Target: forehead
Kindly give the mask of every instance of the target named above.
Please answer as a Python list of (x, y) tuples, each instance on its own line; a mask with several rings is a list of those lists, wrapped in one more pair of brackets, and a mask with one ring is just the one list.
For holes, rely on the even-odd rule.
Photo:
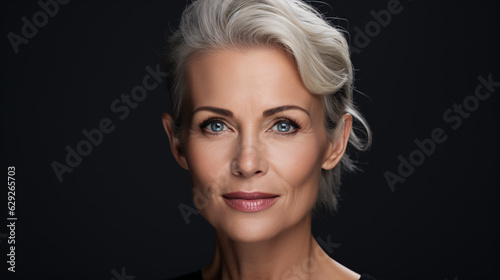
[(188, 66), (189, 99), (192, 109), (201, 106), (209, 106), (224, 107), (235, 111), (244, 110), (250, 107), (261, 109), (284, 105), (296, 105), (312, 111), (321, 102), (319, 97), (310, 93), (305, 86), (294, 63), (284, 50), (274, 47), (257, 47), (248, 49), (219, 49), (194, 56)]

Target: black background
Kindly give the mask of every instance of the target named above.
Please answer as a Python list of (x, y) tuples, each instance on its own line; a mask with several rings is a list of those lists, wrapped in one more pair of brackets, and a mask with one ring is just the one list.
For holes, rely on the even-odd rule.
[[(31, 20), (34, 13), (42, 9), (35, 1), (2, 1), (1, 45), (2, 167), (7, 178), (7, 166), (16, 166), (16, 273), (7, 272), (7, 227), (0, 226), (0, 243), (2, 279), (113, 279), (125, 269), (125, 279), (158, 279), (184, 273), (207, 264), (213, 251), (213, 231), (200, 215), (192, 215), (187, 225), (178, 208), (181, 203), (192, 206), (188, 173), (177, 165), (169, 149), (168, 140), (161, 123), (161, 114), (170, 108), (165, 82), (154, 90), (123, 121), (110, 108), (111, 103), (142, 83), (146, 65), (154, 68), (160, 62), (169, 30), (176, 27), (186, 1), (89, 2), (74, 0), (60, 7), (59, 12), (15, 53), (7, 36), (10, 31), (20, 35), (24, 16)], [(371, 150), (358, 156), (362, 172), (344, 176), (340, 213), (336, 216), (315, 219), (313, 235), (338, 244), (332, 257), (359, 273), (367, 272), (380, 279), (498, 279), (499, 248), (498, 157), (498, 132), (499, 87), (455, 130), (442, 118), (445, 112), (474, 93), (480, 76), (500, 82), (499, 55), (499, 10), (494, 2), (450, 1), (400, 1), (403, 9), (352, 58), (356, 71), (356, 87), (359, 92), (354, 98), (375, 133)], [(351, 31), (350, 45), (355, 46), (355, 26), (363, 30), (374, 19), (370, 12), (386, 9), (388, 1), (328, 1), (314, 3), (326, 16), (343, 18), (331, 21)], [(63, 182), (59, 182), (51, 166), (53, 160), (64, 164), (67, 144), (73, 148), (86, 137), (80, 131), (97, 128), (102, 118), (110, 118), (116, 127), (72, 172), (63, 175)], [(397, 174), (399, 154), (406, 159), (417, 147), (414, 141), (429, 138), (434, 128), (442, 128), (448, 136), (404, 182), (397, 183), (393, 193), (383, 175), (386, 170)], [(1, 221), (7, 225), (7, 187), (1, 190)]]

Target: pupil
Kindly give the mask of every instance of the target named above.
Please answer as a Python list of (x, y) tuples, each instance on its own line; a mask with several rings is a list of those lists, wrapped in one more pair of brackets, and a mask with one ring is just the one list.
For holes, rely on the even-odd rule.
[(218, 122), (213, 123), (211, 125), (211, 129), (214, 131), (220, 131), (222, 128), (222, 124)]
[(280, 125), (279, 123), (278, 130), (281, 132), (285, 132), (289, 130), (289, 127), (290, 125), (286, 123), (281, 123)]

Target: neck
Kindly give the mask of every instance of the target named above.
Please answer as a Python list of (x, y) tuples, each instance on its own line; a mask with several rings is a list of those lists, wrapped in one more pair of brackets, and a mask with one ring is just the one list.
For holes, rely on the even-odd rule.
[(203, 271), (203, 279), (237, 279), (241, 280), (252, 279), (283, 279), (283, 277), (298, 279), (307, 279), (312, 278), (312, 275), (317, 273), (326, 266), (331, 265), (332, 260), (323, 251), (317, 243), (311, 233), (311, 216), (309, 216), (293, 227), (270, 239), (257, 242), (247, 243), (243, 243), (232, 240), (222, 233), (216, 230), (216, 248), (213, 260)]

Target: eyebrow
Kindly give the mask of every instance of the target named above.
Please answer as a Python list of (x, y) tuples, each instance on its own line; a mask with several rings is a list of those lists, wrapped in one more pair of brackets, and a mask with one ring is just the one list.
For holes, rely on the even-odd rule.
[(281, 106), (265, 110), (263, 113), (264, 118), (265, 117), (270, 116), (283, 111), (295, 109), (296, 110), (300, 110), (304, 112), (310, 117), (310, 113), (308, 111), (301, 107), (293, 105), (287, 105), (285, 106)]
[[(284, 105), (286, 106), (281, 106), (265, 110), (263, 113), (264, 118), (265, 117), (273, 115), (283, 111), (290, 110), (299, 110), (305, 112), (310, 118), (310, 114), (308, 111), (301, 107), (294, 105)], [(225, 116), (229, 117), (233, 117), (233, 113), (229, 110), (226, 109), (209, 106), (201, 106), (203, 107), (199, 107), (192, 112), (192, 115), (202, 110), (209, 111)]]
[(208, 111), (209, 111), (222, 115), (229, 117), (232, 117), (233, 115), (234, 114), (230, 111), (226, 109), (219, 108), (210, 106), (201, 106), (203, 107), (199, 107), (192, 112), (192, 116), (193, 115), (198, 112), (203, 110)]

